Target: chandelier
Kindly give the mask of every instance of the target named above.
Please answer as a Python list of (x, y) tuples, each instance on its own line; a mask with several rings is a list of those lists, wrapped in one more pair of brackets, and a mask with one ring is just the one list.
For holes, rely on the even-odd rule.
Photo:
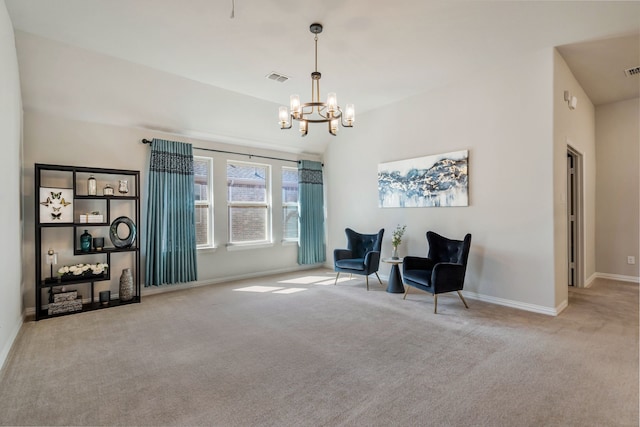
[(321, 24), (317, 23), (313, 23), (310, 27), (310, 31), (314, 34), (315, 48), (315, 71), (311, 73), (312, 85), (312, 93), (311, 102), (301, 104), (299, 95), (295, 94), (290, 96), (290, 109), (283, 105), (279, 109), (279, 121), (281, 129), (291, 129), (293, 120), (299, 121), (299, 129), (302, 136), (306, 136), (308, 132), (308, 127), (309, 123), (328, 123), (328, 127), (329, 133), (335, 136), (337, 134), (339, 122), (344, 127), (352, 127), (355, 120), (355, 110), (353, 104), (346, 104), (344, 113), (338, 105), (336, 93), (328, 93), (326, 102), (320, 102), (320, 84), (321, 74), (318, 70), (318, 34), (322, 32), (323, 28)]

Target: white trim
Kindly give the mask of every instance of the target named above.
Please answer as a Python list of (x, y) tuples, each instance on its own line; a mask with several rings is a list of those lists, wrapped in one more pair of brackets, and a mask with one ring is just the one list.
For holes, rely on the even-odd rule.
[(596, 278), (600, 278), (614, 280), (623, 281), (627, 282), (638, 283), (640, 284), (640, 277), (636, 276), (630, 276), (614, 274), (606, 273), (595, 273)]
[(555, 308), (553, 308), (511, 300), (490, 296), (479, 294), (474, 292), (462, 291), (463, 295), (468, 298), (500, 305), (523, 310), (547, 315), (556, 316), (567, 306), (567, 301), (565, 301)]
[[(544, 306), (541, 306), (517, 301), (494, 297), (463, 290), (463, 296), (476, 300), (482, 301), (518, 309), (552, 316), (556, 316), (562, 312), (568, 305), (568, 301), (565, 300), (559, 305), (555, 309)], [(388, 275), (384, 275), (380, 274), (380, 278), (388, 281)]]
[(4, 347), (0, 353), (0, 372), (4, 366), (4, 365), (8, 358), (11, 349), (19, 333), (24, 322), (24, 316), (20, 316), (17, 320), (16, 325), (10, 335)]
[(259, 249), (272, 247), (274, 246), (274, 242), (261, 242), (257, 243), (227, 243), (226, 248), (227, 251), (237, 251), (244, 250)]
[[(251, 273), (214, 279), (162, 286), (158, 287), (153, 286), (142, 288), (142, 297), (146, 296), (169, 292), (177, 291), (204, 286), (253, 278), (271, 275), (322, 268), (322, 264), (313, 264), (315, 265), (303, 266)], [(25, 309), (25, 316), (35, 316), (35, 307), (29, 307)], [(88, 303), (91, 299), (83, 299), (83, 303)], [(112, 297), (117, 298), (117, 294), (112, 293)], [(76, 313), (82, 313), (80, 311)]]
[(585, 288), (589, 288), (593, 283), (598, 276), (598, 274), (597, 273), (593, 273), (586, 281), (584, 286)]
[(565, 299), (557, 306), (555, 310), (556, 312), (556, 316), (558, 315), (568, 307), (568, 299)]
[(294, 267), (267, 271), (263, 271), (219, 278), (173, 285), (168, 285), (157, 287), (153, 286), (144, 288), (142, 290), (142, 297), (146, 296), (168, 292), (176, 291), (204, 286), (241, 280), (285, 273), (315, 269), (321, 267), (320, 263), (314, 265)]
[[(585, 256), (585, 245), (584, 247), (585, 236), (587, 232), (586, 223), (584, 219), (585, 207), (584, 182), (585, 182), (584, 158), (584, 154), (574, 146), (570, 138), (566, 138), (567, 149), (567, 153), (571, 153), (575, 157), (575, 162), (574, 166), (576, 182), (576, 213), (575, 217), (576, 227), (576, 251), (575, 272), (576, 270), (575, 284), (577, 288), (587, 287), (584, 280), (586, 265), (584, 260)], [(567, 237), (567, 251), (570, 244), (568, 235)], [(566, 195), (568, 205), (568, 192)]]

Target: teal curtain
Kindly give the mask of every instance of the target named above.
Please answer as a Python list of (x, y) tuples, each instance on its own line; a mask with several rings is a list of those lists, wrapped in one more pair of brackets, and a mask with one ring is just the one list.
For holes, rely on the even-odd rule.
[(196, 240), (195, 225), (193, 151), (192, 145), (173, 141), (153, 139), (152, 144), (148, 178), (148, 205), (146, 229), (146, 268), (145, 287), (193, 281), (197, 280)]
[(326, 254), (324, 236), (324, 214), (322, 164), (314, 161), (302, 160), (298, 165), (299, 201), (299, 240), (298, 263), (302, 265), (322, 263), (326, 261)]

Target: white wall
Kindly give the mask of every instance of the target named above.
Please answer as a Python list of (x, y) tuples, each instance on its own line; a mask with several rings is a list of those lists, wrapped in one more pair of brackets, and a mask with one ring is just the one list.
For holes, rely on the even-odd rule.
[[(171, 285), (143, 290), (143, 294), (174, 290), (196, 285), (220, 282), (224, 280), (301, 269), (297, 262), (297, 245), (281, 244), (282, 230), (279, 207), (281, 199), (280, 189), (280, 166), (297, 166), (294, 163), (218, 153), (195, 150), (194, 154), (214, 157), (214, 173), (215, 241), (218, 250), (204, 250), (198, 252), (198, 283)], [(246, 151), (241, 147), (187, 138), (145, 130), (84, 122), (33, 111), (24, 111), (24, 158), (23, 169), (24, 191), (23, 202), (25, 207), (24, 220), (24, 302), (29, 312), (33, 311), (35, 298), (33, 287), (34, 280), (34, 215), (32, 207), (36, 201), (34, 197), (34, 163), (43, 163), (141, 170), (142, 201), (146, 200), (147, 177), (149, 146), (141, 143), (142, 138), (151, 139), (155, 137), (190, 142), (196, 147), (232, 151), (249, 152), (253, 154), (297, 160), (297, 155), (286, 153), (256, 149)], [(273, 225), (274, 245), (268, 248), (234, 251), (228, 251), (224, 246), (227, 241), (226, 176), (226, 158), (272, 164), (274, 217)], [(60, 264), (79, 262), (70, 249), (62, 246), (58, 248)], [(144, 228), (147, 209), (143, 201), (141, 214), (140, 235), (142, 249), (146, 238)], [(113, 270), (111, 287), (112, 291), (117, 290), (117, 282), (120, 271)], [(144, 265), (144, 249), (141, 257)]]
[[(278, 104), (201, 83), (142, 65), (64, 44), (18, 30), (15, 34), (20, 70), (24, 111), (39, 111), (84, 122), (109, 124), (131, 128), (142, 128), (177, 134), (190, 137), (288, 152), (317, 154), (324, 151), (325, 139), (315, 132), (302, 139), (295, 128), (285, 132), (278, 127)], [(262, 83), (266, 85), (279, 84), (260, 76)], [(283, 85), (284, 97), (289, 91)]]
[(2, 276), (0, 283), (0, 368), (4, 362), (22, 323), (22, 307), (20, 294), (21, 270), (15, 266), (21, 265), (21, 233), (22, 227), (20, 211), (21, 206), (20, 193), (21, 117), (22, 111), (20, 85), (13, 29), (4, 0), (0, 0), (0, 140), (2, 144), (2, 156), (0, 156), (0, 167), (3, 179), (0, 195), (0, 222), (3, 228), (3, 243), (0, 247), (0, 269)]
[[(640, 222), (640, 122), (640, 98), (597, 106), (595, 111), (596, 127), (597, 173), (597, 195), (596, 269), (598, 273), (636, 282), (639, 280)], [(627, 256), (635, 256), (636, 265), (627, 264)]]
[[(567, 209), (567, 146), (570, 145), (582, 155), (583, 165), (583, 217), (584, 253), (583, 278), (586, 284), (595, 273), (595, 229), (596, 225), (595, 206), (596, 171), (595, 130), (595, 111), (593, 105), (559, 53), (554, 48), (554, 75), (553, 98), (554, 132), (554, 207), (555, 229), (555, 267), (556, 295), (557, 305), (568, 300)], [(565, 89), (578, 98), (577, 108), (571, 111), (563, 97)]]
[[(332, 263), (332, 249), (345, 246), (344, 227), (350, 227), (367, 233), (385, 227), (384, 257), (391, 253), (391, 233), (397, 224), (408, 224), (400, 255), (427, 253), (425, 231), (432, 230), (453, 238), (462, 238), (467, 231), (473, 234), (465, 291), (470, 295), (531, 310), (555, 314), (557, 307), (554, 287), (553, 146), (553, 50), (546, 49), (516, 58), (505, 64), (497, 64), (494, 69), (477, 72), (455, 86), (432, 91), (360, 116), (353, 132), (346, 131), (330, 144), (325, 156), (328, 202), (328, 261)], [(469, 207), (445, 208), (404, 208), (382, 209), (377, 206), (377, 167), (379, 163), (459, 150), (469, 149)], [(388, 274), (390, 267), (382, 263), (381, 272)]]

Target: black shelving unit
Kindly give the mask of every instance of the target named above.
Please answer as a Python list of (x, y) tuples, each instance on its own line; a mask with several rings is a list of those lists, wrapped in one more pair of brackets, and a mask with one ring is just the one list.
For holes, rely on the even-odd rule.
[[(129, 170), (43, 164), (35, 164), (35, 252), (36, 280), (35, 293), (36, 305), (35, 316), (36, 320), (94, 310), (141, 302), (140, 259), (139, 241), (140, 237), (139, 227), (140, 221), (140, 171)], [(104, 275), (74, 278), (62, 280), (55, 277), (43, 277), (43, 264), (48, 247), (43, 247), (43, 230), (50, 228), (69, 228), (68, 246), (73, 248), (72, 255), (79, 258), (75, 263), (84, 263), (81, 258), (88, 255), (101, 255), (109, 267)], [(119, 248), (106, 246), (101, 250), (81, 251), (78, 242), (83, 229), (92, 228), (104, 228), (108, 235), (108, 228), (111, 224), (113, 203), (128, 203), (124, 210), (131, 213), (138, 232), (133, 247)], [(102, 304), (96, 300), (94, 289), (96, 282), (111, 281), (111, 257), (123, 253), (133, 253), (134, 262), (131, 266), (134, 279), (134, 294), (133, 299), (126, 301), (111, 299), (108, 304)], [(73, 190), (73, 222), (61, 223), (41, 223), (39, 194), (41, 187), (58, 187), (60, 182), (68, 183), (67, 187)], [(43, 292), (51, 293), (56, 288), (74, 285), (89, 285), (90, 299), (82, 305), (82, 310), (50, 315), (43, 303)], [(115, 183), (119, 179), (127, 179), (130, 185), (130, 191), (134, 195), (87, 195), (83, 185), (89, 175), (104, 177), (111, 183)], [(77, 201), (89, 201), (104, 206), (104, 223), (80, 223)], [(110, 242), (107, 236), (105, 243)]]

